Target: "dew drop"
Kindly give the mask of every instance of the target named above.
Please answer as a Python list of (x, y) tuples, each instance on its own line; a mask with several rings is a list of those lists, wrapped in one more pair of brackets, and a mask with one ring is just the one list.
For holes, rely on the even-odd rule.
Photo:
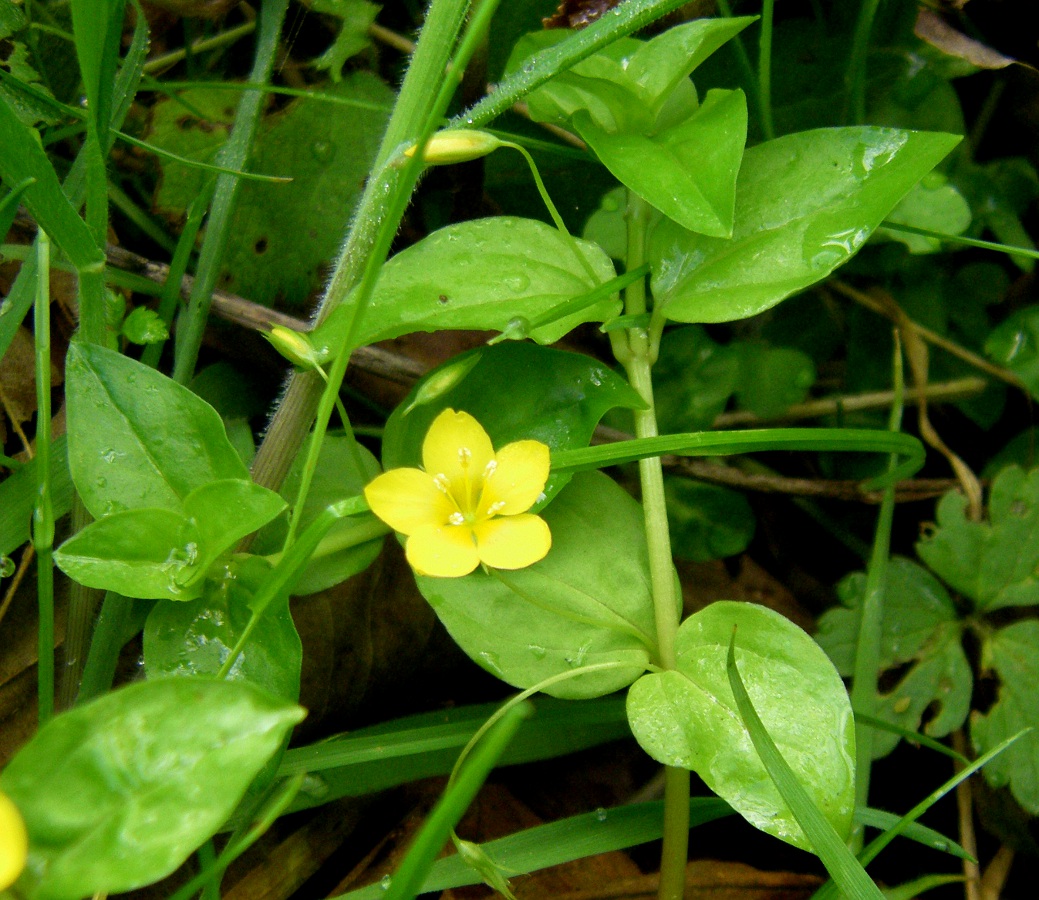
[(103, 488), (107, 485), (107, 479), (102, 476), (98, 476), (95, 480), (96, 487)]
[(536, 660), (540, 660), (544, 659), (547, 653), (546, 648), (538, 645), (531, 644), (526, 648), (529, 650)]
[(530, 279), (526, 276), (518, 273), (517, 275), (509, 276), (503, 279), (505, 286), (514, 293), (518, 293), (528, 288), (530, 284)]
[(600, 822), (605, 822), (608, 816), (607, 809), (600, 807), (596, 809), (594, 814), (597, 821)]
[(324, 140), (316, 140), (311, 145), (311, 152), (313, 156), (319, 163), (326, 164), (332, 161), (335, 156), (336, 151), (334, 146), (331, 142)]
[(381, 890), (386, 891), (391, 887), (392, 880), (390, 875), (386, 875), (380, 880), (379, 885)]

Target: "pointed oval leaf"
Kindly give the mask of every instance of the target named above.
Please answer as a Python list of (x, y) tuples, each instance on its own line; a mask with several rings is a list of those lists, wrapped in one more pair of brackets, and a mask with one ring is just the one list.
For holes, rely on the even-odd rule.
[(765, 770), (739, 714), (726, 674), (726, 656), (735, 627), (738, 669), (760, 718), (783, 756), (838, 834), (845, 837), (850, 833), (854, 803), (855, 732), (850, 703), (844, 684), (826, 655), (805, 632), (779, 614), (757, 605), (720, 600), (688, 618), (681, 626), (676, 644), (678, 669), (644, 676), (629, 689), (628, 717), (637, 741), (652, 757), (663, 763), (693, 770), (716, 792), (757, 828), (804, 849), (812, 848)]
[(195, 525), (201, 538), (203, 555), (200, 563), (204, 568), (243, 538), (267, 524), (287, 507), (286, 501), (276, 493), (260, 486), (247, 479), (225, 479), (207, 484), (195, 489), (184, 500), (184, 512)]
[(274, 700), (247, 683), (165, 678), (124, 688), (53, 718), (23, 747), (0, 776), (0, 786), (17, 804), (25, 819), (30, 838), (29, 868), (22, 881), (28, 895), (57, 900), (76, 900), (97, 893), (115, 893), (138, 888), (168, 875), (224, 823), (256, 775), (281, 745), (289, 730), (306, 714), (296, 705)]
[(553, 546), (544, 560), (516, 571), (477, 572), (461, 578), (417, 577), (418, 586), (456, 642), (476, 663), (512, 685), (525, 688), (582, 666), (608, 662), (624, 663), (622, 667), (579, 675), (546, 688), (544, 693), (565, 698), (585, 698), (605, 695), (632, 683), (655, 654), (655, 631), (641, 506), (609, 478), (598, 472), (580, 473), (542, 514), (552, 532)]
[(746, 138), (747, 124), (746, 101), (742, 91), (710, 91), (701, 107), (681, 122), (658, 133), (647, 135), (628, 132), (611, 133), (597, 126), (583, 111), (573, 118), (577, 130), (603, 163), (617, 179), (666, 215), (690, 231), (725, 238), (732, 233), (736, 183)]
[(89, 512), (97, 519), (120, 510), (152, 507), (180, 511), (183, 499), (194, 489), (219, 479), (248, 479), (248, 470), (228, 440), (220, 416), (199, 397), (149, 367), (100, 346), (72, 342), (66, 361), (66, 392), (68, 408), (69, 464), (73, 480)]
[[(504, 331), (515, 316), (531, 319), (575, 297), (580, 296), (617, 276), (612, 263), (599, 246), (575, 237), (576, 245), (596, 276), (594, 281), (575, 252), (575, 245), (556, 229), (536, 220), (512, 217), (493, 217), (444, 227), (393, 257), (382, 270), (353, 344), (359, 346), (413, 332), (452, 329), (487, 329)], [(579, 324), (604, 321), (620, 312), (620, 300), (615, 295), (532, 331), (529, 337), (542, 344), (554, 343)], [(349, 302), (344, 307), (343, 321), (350, 309)]]
[(873, 127), (819, 129), (785, 136), (746, 151), (736, 186), (734, 225), (731, 240), (696, 234), (666, 220), (660, 224), (652, 236), (650, 253), (654, 295), (670, 320), (696, 323), (731, 321), (755, 315), (827, 276), (857, 252), (901, 198), (961, 140), (960, 136)]
[(112, 514), (90, 524), (64, 543), (54, 554), (56, 564), (74, 580), (89, 587), (114, 591), (129, 597), (148, 599), (188, 600), (198, 596), (202, 589), (202, 538), (194, 523), (182, 514), (165, 509), (134, 509)]

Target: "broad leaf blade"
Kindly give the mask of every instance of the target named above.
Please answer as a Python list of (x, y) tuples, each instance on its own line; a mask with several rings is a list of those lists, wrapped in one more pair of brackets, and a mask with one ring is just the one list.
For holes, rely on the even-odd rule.
[[(574, 249), (574, 244), (556, 229), (536, 220), (499, 216), (471, 221), (443, 228), (392, 258), (383, 268), (354, 342), (357, 346), (414, 332), (450, 329), (488, 329), (503, 331), (514, 316), (533, 318), (572, 298), (583, 294), (616, 276), (612, 263), (598, 246), (576, 238), (581, 253), (597, 278), (593, 281)], [(539, 343), (552, 343), (583, 322), (601, 322), (620, 312), (620, 298), (612, 297), (532, 331), (530, 336)]]
[[(255, 559), (243, 567), (236, 567), (233, 578), (222, 584), (213, 584), (201, 598), (188, 603), (157, 603), (149, 614), (144, 630), (144, 660), (147, 676), (151, 679), (170, 676), (185, 677), (212, 677), (217, 674), (253, 617), (249, 604), (251, 597), (244, 581), (253, 589), (269, 572), (269, 567)], [(294, 702), (299, 699), (302, 646), (287, 605), (284, 601), (266, 610), (253, 627), (241, 655), (228, 674), (228, 679), (248, 681), (275, 697)]]
[(54, 554), (56, 564), (74, 580), (89, 587), (114, 591), (129, 597), (144, 599), (188, 600), (198, 596), (202, 588), (198, 577), (203, 571), (200, 566), (202, 538), (194, 523), (179, 512), (162, 509), (135, 509), (118, 512), (91, 523), (63, 544)]
[(552, 696), (579, 698), (600, 696), (629, 685), (644, 669), (654, 652), (655, 634), (641, 506), (605, 475), (598, 472), (578, 475), (542, 513), (552, 532), (553, 546), (546, 558), (522, 570), (488, 573), (479, 571), (461, 578), (417, 577), (418, 586), (454, 639), (475, 662), (508, 683), (525, 688), (581, 667), (604, 663), (619, 663), (617, 667), (579, 675), (545, 689)]
[(191, 679), (166, 679), (129, 686), (52, 719), (24, 746), (0, 776), (0, 787), (15, 801), (25, 818), (30, 836), (29, 873), (22, 878), (28, 893), (54, 900), (75, 900), (91, 894), (127, 891), (167, 876), (222, 825), (248, 786), (305, 712), (297, 706), (273, 700), (248, 684)]
[(691, 231), (718, 237), (728, 237), (732, 234), (736, 183), (746, 137), (747, 121), (746, 101), (742, 91), (713, 90), (708, 94), (702, 106), (682, 122), (656, 134), (646, 135), (628, 132), (611, 133), (599, 127), (583, 112), (574, 117), (577, 129), (602, 162), (617, 179), (666, 215)]
[(727, 649), (734, 627), (738, 627), (737, 659), (746, 687), (770, 735), (835, 830), (844, 837), (850, 832), (854, 802), (854, 727), (846, 688), (829, 660), (809, 636), (779, 614), (754, 604), (719, 601), (688, 618), (679, 629), (677, 670), (643, 676), (629, 691), (628, 710), (633, 732), (645, 751), (662, 763), (695, 770), (714, 791), (759, 829), (807, 850), (811, 847), (793, 814), (767, 774), (739, 713), (726, 674)]
[(70, 470), (78, 490), (91, 514), (98, 518), (119, 510), (152, 507), (180, 510), (184, 498), (196, 488), (220, 479), (248, 479), (248, 471), (227, 438), (219, 415), (196, 395), (152, 369), (115, 352), (97, 346), (75, 342), (70, 345), (66, 365)]
[(822, 279), (858, 251), (888, 213), (922, 176), (932, 169), (960, 140), (958, 136), (874, 127), (854, 127), (811, 131), (780, 137), (745, 152), (736, 188), (735, 222), (731, 240), (695, 234), (665, 220), (656, 230), (650, 243), (654, 294), (670, 320), (689, 322), (720, 322), (746, 318), (773, 306), (786, 297)]

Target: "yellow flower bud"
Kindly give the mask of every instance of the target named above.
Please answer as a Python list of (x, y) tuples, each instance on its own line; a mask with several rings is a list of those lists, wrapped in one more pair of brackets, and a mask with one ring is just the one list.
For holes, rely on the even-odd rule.
[[(470, 161), (487, 155), (502, 146), (502, 141), (487, 132), (467, 129), (445, 129), (432, 136), (426, 145), (423, 154), (423, 161), (429, 165), (446, 165)], [(413, 145), (403, 152), (408, 157), (412, 157), (416, 153), (417, 145)]]
[(275, 325), (264, 336), (281, 355), (298, 367), (309, 370), (318, 367), (325, 361), (322, 355), (313, 345), (308, 335), (280, 325)]
[(25, 867), (28, 851), (28, 838), (26, 828), (19, 810), (7, 796), (0, 791), (0, 891), (4, 890), (16, 882)]

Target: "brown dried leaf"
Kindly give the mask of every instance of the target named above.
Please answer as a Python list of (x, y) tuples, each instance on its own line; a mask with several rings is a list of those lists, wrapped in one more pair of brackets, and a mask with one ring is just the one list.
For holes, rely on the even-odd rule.
[(940, 15), (921, 5), (914, 29), (916, 36), (948, 55), (962, 59), (979, 68), (988, 69), (1002, 69), (1017, 61), (960, 32), (947, 23)]

